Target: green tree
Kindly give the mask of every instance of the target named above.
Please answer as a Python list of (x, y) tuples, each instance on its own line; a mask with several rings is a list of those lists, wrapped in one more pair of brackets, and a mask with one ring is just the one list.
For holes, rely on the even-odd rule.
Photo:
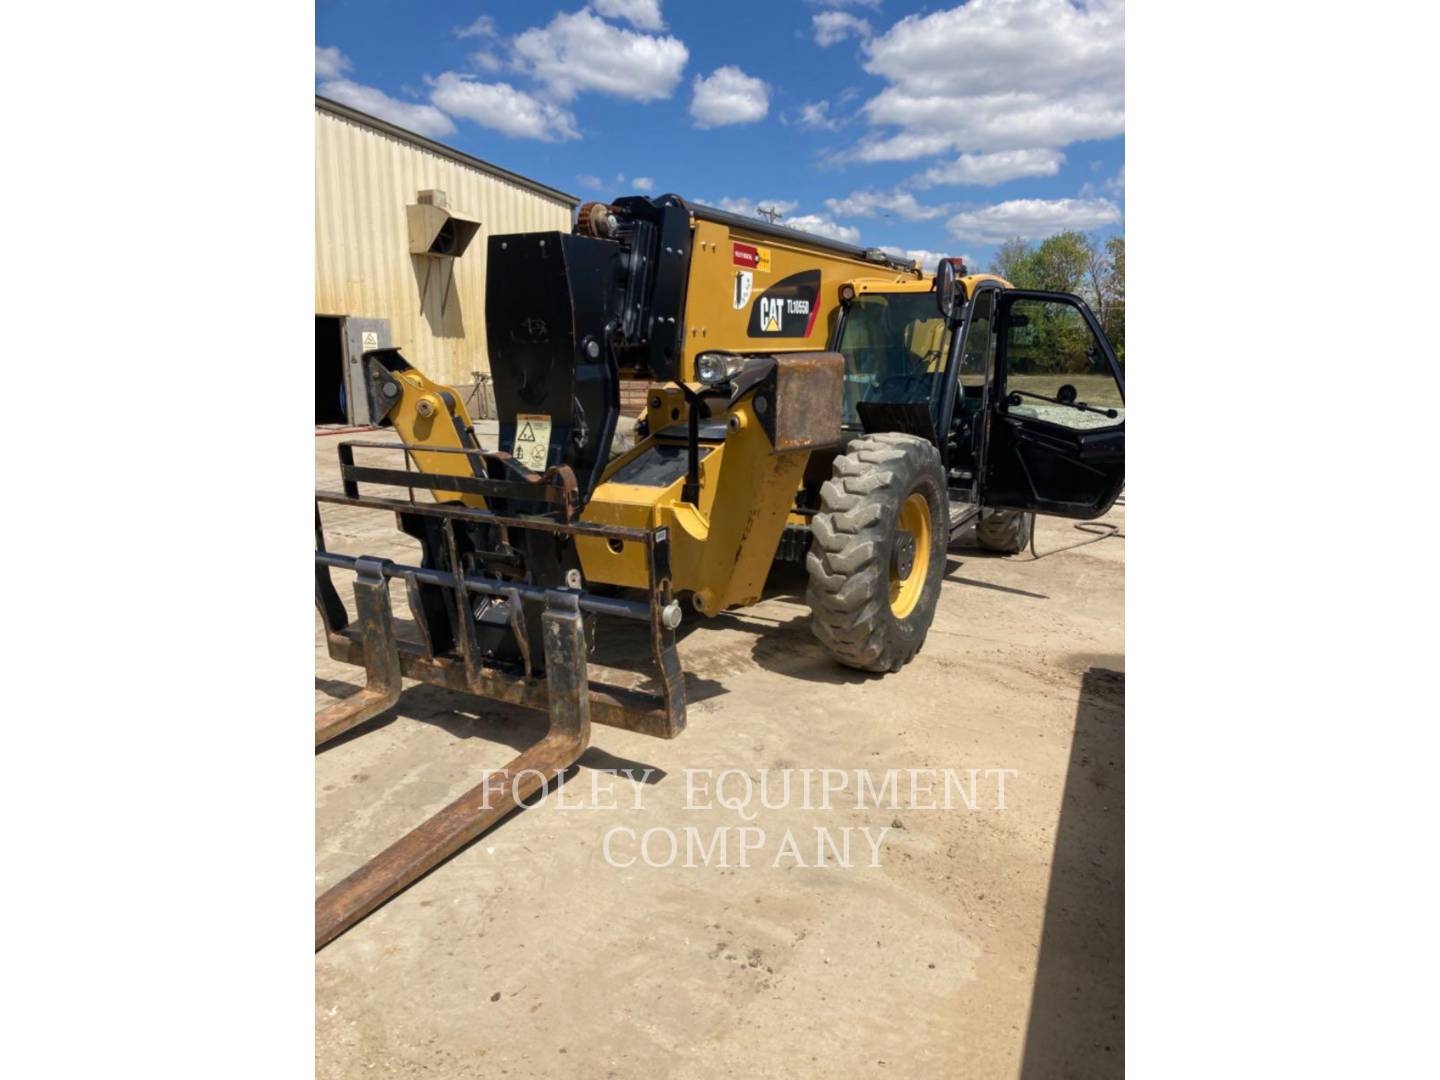
[(1005, 279), (1018, 288), (1035, 288), (1033, 265), (1035, 252), (1028, 242), (1018, 236), (1004, 242), (997, 248), (988, 271)]
[(1106, 280), (1108, 296), (1104, 316), (1101, 321), (1106, 333), (1119, 358), (1124, 361), (1125, 315), (1125, 236), (1121, 234), (1112, 237), (1106, 242), (1105, 249), (1108, 257), (1109, 271)]
[(1065, 292), (1080, 295), (1092, 309), (1119, 357), (1124, 359), (1125, 243), (1123, 233), (1103, 241), (1075, 231), (1067, 231), (1049, 237), (1034, 246), (1020, 236), (1007, 240), (996, 249), (988, 271), (1004, 278), (1017, 288)]
[(1028, 287), (1067, 293), (1080, 293), (1086, 281), (1094, 253), (1093, 245), (1082, 232), (1066, 231), (1047, 238), (1035, 250), (1033, 258), (1033, 272), (1035, 284)]

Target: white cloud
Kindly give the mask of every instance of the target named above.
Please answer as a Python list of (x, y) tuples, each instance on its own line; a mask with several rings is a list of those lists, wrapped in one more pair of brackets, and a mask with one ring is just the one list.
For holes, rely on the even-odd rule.
[(1117, 173), (1098, 184), (1087, 182), (1080, 189), (1080, 197), (1085, 198), (1095, 197), (1105, 193), (1123, 201), (1125, 189), (1124, 167), (1122, 165)]
[(659, 30), (664, 29), (660, 0), (593, 0), (593, 6), (599, 14), (613, 18), (622, 18), (638, 28), (649, 30)]
[(962, 154), (954, 160), (934, 166), (910, 180), (914, 186), (922, 188), (940, 185), (978, 185), (989, 186), (1020, 177), (1056, 175), (1065, 159), (1064, 152), (1051, 149), (1026, 149), (980, 154)]
[(1067, 0), (972, 0), (964, 5), (933, 14), (909, 16), (865, 44), (865, 69), (890, 84), (862, 107), (871, 125), (899, 130), (864, 141), (852, 154), (862, 160), (905, 160), (953, 150), (970, 152), (1062, 147), (1078, 140), (1108, 138), (1124, 133), (1124, 16), (1122, 0), (1092, 0), (1082, 6)]
[[(624, 173), (616, 173), (613, 187), (618, 191), (625, 192), (631, 190), (646, 192), (653, 190), (654, 182), (652, 177), (638, 176), (634, 177), (628, 181)], [(580, 179), (587, 179), (595, 181), (591, 186), (600, 187), (600, 180), (589, 177), (583, 177)]]
[(762, 207), (775, 212), (783, 216), (798, 208), (799, 203), (791, 200), (771, 199), (751, 199), (743, 197), (725, 197), (715, 200), (699, 200), (702, 205), (707, 205), (733, 213), (764, 220), (757, 210)]
[(816, 102), (807, 102), (801, 105), (796, 120), (799, 126), (810, 129), (832, 131), (837, 129), (840, 125), (839, 119), (829, 116), (829, 102), (824, 100)]
[(431, 102), (448, 113), (469, 119), (477, 124), (516, 138), (527, 138), (550, 142), (581, 137), (572, 113), (504, 83), (483, 83), (456, 72), (445, 72), (432, 82)]
[[(923, 271), (934, 272), (941, 258), (947, 257), (944, 253), (931, 251), (923, 249), (905, 249), (887, 246), (880, 249), (893, 257), (913, 260), (918, 264)], [(960, 256), (969, 264), (969, 259), (965, 256)]]
[(489, 73), (496, 73), (503, 67), (502, 61), (491, 52), (482, 50), (471, 53), (468, 58), (474, 66)]
[(762, 80), (745, 74), (740, 68), (727, 64), (717, 69), (708, 77), (696, 76), (693, 82), (693, 96), (690, 111), (698, 127), (705, 128), (758, 121), (768, 113), (769, 89)]
[(871, 26), (867, 20), (842, 11), (828, 11), (812, 16), (812, 27), (816, 43), (822, 47), (827, 47), (840, 42), (852, 35), (863, 40), (871, 36)]
[(943, 153), (953, 149), (953, 140), (949, 135), (935, 134), (928, 135), (904, 132), (885, 138), (868, 136), (855, 146), (847, 156), (867, 163), (911, 160)]
[(825, 204), (835, 215), (851, 217), (897, 216), (909, 221), (931, 220), (945, 216), (949, 208), (942, 206), (926, 206), (919, 204), (912, 193), (896, 190), (891, 192), (855, 191), (843, 198), (830, 198), (825, 200)]
[(858, 228), (837, 223), (823, 215), (811, 214), (784, 218), (778, 223), (787, 227), (852, 244), (859, 244), (860, 235)]
[(586, 8), (578, 12), (557, 14), (547, 26), (528, 29), (514, 39), (513, 50), (517, 66), (544, 84), (551, 96), (566, 102), (582, 91), (593, 91), (643, 102), (669, 97), (680, 80), (689, 54), (684, 44), (673, 36), (658, 37), (620, 28), (604, 21)]
[(1077, 199), (1052, 200), (1030, 199), (1011, 200), (979, 209), (960, 212), (947, 221), (947, 228), (955, 238), (980, 243), (999, 243), (1016, 236), (1028, 239), (1038, 239), (1067, 230), (1083, 231), (1121, 222), (1124, 218), (1119, 208), (1107, 199)]
[(449, 117), (439, 109), (431, 105), (409, 103), (395, 100), (378, 89), (358, 84), (348, 79), (340, 78), (322, 82), (318, 93), (418, 134), (431, 137), (453, 134), (457, 130)]
[(337, 47), (330, 47), (322, 48), (316, 45), (315, 54), (315, 69), (316, 77), (322, 79), (334, 79), (341, 78), (344, 72), (352, 67), (350, 59)]
[(604, 185), (604, 181), (597, 176), (586, 174), (581, 174), (576, 176), (577, 183), (582, 189), (593, 191), (601, 189)]
[(827, 215), (811, 214), (791, 216), (800, 204), (794, 200), (778, 199), (754, 199), (728, 196), (717, 199), (701, 199), (697, 201), (704, 205), (763, 221), (768, 220), (758, 212), (761, 207), (779, 215), (776, 224), (857, 245), (861, 236), (858, 228), (838, 223)]
[(497, 35), (496, 25), (492, 16), (482, 15), (469, 24), (463, 27), (455, 27), (453, 31), (456, 38), (479, 37), (493, 37)]

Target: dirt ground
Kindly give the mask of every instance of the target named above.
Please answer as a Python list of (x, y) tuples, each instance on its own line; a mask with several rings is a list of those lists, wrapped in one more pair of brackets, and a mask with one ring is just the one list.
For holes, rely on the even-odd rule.
[[(922, 653), (899, 674), (873, 678), (834, 666), (809, 632), (803, 578), (779, 578), (758, 607), (706, 621), (688, 612), (679, 649), (690, 691), (689, 728), (672, 742), (596, 725), (591, 746), (562, 791), (570, 810), (555, 795), (510, 818), (316, 955), (317, 1076), (703, 1078), (731, 1074), (774, 1076), (1112, 1077), (1123, 1071), (1124, 538), (1048, 554), (1090, 537), (1063, 520), (1039, 519), (1039, 559), (989, 556), (966, 541), (951, 549), (936, 618)], [(317, 895), (540, 736), (541, 716), (415, 683), (392, 710), (316, 754)], [(889, 769), (980, 771), (971, 794), (976, 808), (923, 809), (933, 796), (901, 786), (901, 808), (855, 804), (856, 769), (880, 784)], [(337, 550), (411, 560), (417, 550), (384, 513), (326, 509), (328, 541)], [(740, 813), (703, 804), (719, 773), (732, 768), (757, 781), (792, 769), (792, 798)], [(326, 656), (317, 621), (317, 707), (354, 691), (364, 676)], [(826, 810), (805, 808), (798, 793), (803, 769), (847, 770), (849, 785)], [(710, 843), (725, 829), (729, 865), (685, 865), (684, 828)], [(816, 866), (816, 827), (855, 840), (850, 866)], [(666, 829), (682, 837), (674, 865), (646, 866), (637, 838), (656, 829), (650, 861), (667, 862)], [(317, 438), (317, 480), (332, 489), (335, 437)], [(763, 829), (764, 840), (738, 866), (737, 827)], [(885, 831), (874, 858), (858, 830)], [(797, 838), (798, 858), (781, 854), (787, 829)], [(637, 787), (600, 771), (633, 769)], [(1124, 528), (1123, 502), (1105, 520)], [(741, 776), (729, 776), (727, 792), (742, 793)], [(349, 574), (336, 577), (348, 604)]]

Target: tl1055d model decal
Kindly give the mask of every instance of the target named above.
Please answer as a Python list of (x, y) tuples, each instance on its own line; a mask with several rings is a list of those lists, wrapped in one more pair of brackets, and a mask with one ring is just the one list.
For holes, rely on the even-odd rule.
[(773, 337), (804, 338), (810, 336), (819, 309), (818, 296), (821, 280), (820, 270), (809, 270), (789, 276), (769, 287), (752, 303), (747, 333), (750, 337)]

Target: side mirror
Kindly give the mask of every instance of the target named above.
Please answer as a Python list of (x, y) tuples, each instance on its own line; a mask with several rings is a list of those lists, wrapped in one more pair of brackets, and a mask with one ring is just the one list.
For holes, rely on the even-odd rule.
[(1069, 405), (1074, 403), (1077, 399), (1078, 394), (1075, 386), (1068, 384), (1063, 384), (1058, 389), (1056, 393), (1056, 400), (1062, 404)]
[(959, 317), (960, 310), (966, 298), (964, 287), (958, 280), (956, 266), (948, 259), (942, 258), (938, 264), (935, 281), (937, 304), (940, 314), (948, 320), (953, 321)]

